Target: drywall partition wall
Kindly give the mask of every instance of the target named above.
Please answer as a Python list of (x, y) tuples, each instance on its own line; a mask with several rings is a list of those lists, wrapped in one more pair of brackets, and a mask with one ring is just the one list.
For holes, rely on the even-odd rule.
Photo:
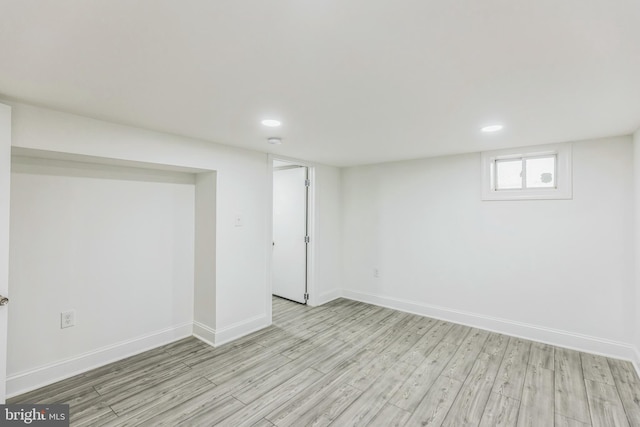
[(194, 334), (201, 339), (212, 344), (216, 342), (216, 310), (216, 249), (215, 245), (216, 239), (216, 176), (215, 172), (196, 174), (195, 221), (195, 265), (194, 288)]
[[(14, 104), (14, 121), (13, 146), (156, 164), (181, 166), (216, 171), (216, 332), (216, 344), (268, 325), (265, 299), (266, 291), (266, 247), (267, 231), (265, 217), (268, 197), (266, 180), (267, 160), (266, 154), (243, 150), (178, 136), (149, 131), (22, 104)], [(235, 218), (239, 213), (243, 218), (243, 227), (235, 227)]]
[[(9, 290), (8, 271), (9, 239), (9, 218), (10, 196), (10, 173), (11, 151), (11, 108), (6, 105), (0, 104), (0, 237), (0, 280), (0, 294), (10, 296)], [(7, 330), (8, 313), (9, 307), (0, 307), (0, 404), (5, 402), (6, 378), (6, 352)]]
[(315, 258), (313, 263), (314, 291), (310, 296), (309, 305), (320, 305), (336, 298), (340, 297), (342, 265), (341, 206), (341, 170), (335, 167), (320, 165), (315, 165), (314, 172), (315, 211), (314, 215), (315, 227), (313, 234), (315, 241)]
[(634, 324), (635, 334), (636, 368), (640, 373), (640, 129), (638, 129), (633, 136), (634, 195), (634, 209), (635, 231), (634, 235), (635, 241), (635, 279), (634, 283), (635, 287), (635, 310), (636, 316)]
[[(134, 341), (148, 344), (146, 348), (190, 335), (193, 321), (194, 245), (194, 175), (39, 159), (14, 157), (12, 162), (10, 272), (13, 309), (9, 317), (9, 356), (8, 361), (9, 391), (12, 395), (54, 380), (56, 371), (50, 367), (58, 365), (60, 377), (73, 372), (62, 369), (80, 355), (87, 361), (92, 353), (97, 358), (110, 356), (107, 349)], [(74, 311), (75, 326), (61, 329), (61, 312)]]
[[(549, 201), (481, 201), (480, 154), (470, 154), (343, 169), (344, 245), (344, 291), (346, 296), (564, 346), (630, 358), (634, 319), (633, 283), (632, 146), (630, 136), (573, 143), (573, 199)], [(378, 269), (379, 277), (374, 277), (374, 269)]]

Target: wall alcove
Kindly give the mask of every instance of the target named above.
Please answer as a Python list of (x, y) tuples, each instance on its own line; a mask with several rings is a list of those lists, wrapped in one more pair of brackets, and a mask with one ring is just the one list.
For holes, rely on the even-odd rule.
[[(13, 147), (11, 159), (11, 196), (9, 280), (12, 297), (8, 328), (7, 394), (14, 395), (71, 375), (193, 334), (195, 329), (207, 341), (206, 332), (216, 328), (216, 171)], [(75, 326), (62, 329), (60, 321), (61, 312), (75, 311)]]

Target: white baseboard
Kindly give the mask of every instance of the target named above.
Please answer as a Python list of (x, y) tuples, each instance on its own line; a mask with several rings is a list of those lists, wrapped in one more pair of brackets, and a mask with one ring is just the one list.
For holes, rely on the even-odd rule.
[(193, 334), (195, 337), (212, 346), (218, 346), (229, 342), (269, 326), (270, 323), (265, 315), (261, 315), (218, 329), (211, 328), (199, 322), (194, 321)]
[(640, 378), (640, 348), (639, 350), (636, 346), (635, 351), (635, 357), (632, 361), (633, 364), (637, 374)]
[(335, 289), (335, 290), (321, 294), (317, 298), (313, 299), (313, 303), (308, 305), (315, 306), (320, 306), (336, 299), (342, 297), (342, 289)]
[(541, 342), (561, 347), (632, 361), (640, 377), (639, 363), (640, 355), (635, 347), (629, 344), (560, 330), (467, 312), (413, 302), (405, 300), (359, 292), (343, 290), (342, 296), (349, 299), (420, 315), (448, 321), (520, 338)]
[(189, 322), (151, 333), (147, 335), (104, 347), (67, 359), (59, 361), (27, 371), (8, 376), (6, 384), (7, 388), (7, 397), (12, 397), (53, 383), (90, 370), (172, 342), (193, 335), (193, 324)]
[(204, 324), (200, 323), (201, 322), (194, 321), (193, 326), (193, 336), (211, 346), (215, 346), (215, 339), (216, 333), (214, 329), (210, 328)]

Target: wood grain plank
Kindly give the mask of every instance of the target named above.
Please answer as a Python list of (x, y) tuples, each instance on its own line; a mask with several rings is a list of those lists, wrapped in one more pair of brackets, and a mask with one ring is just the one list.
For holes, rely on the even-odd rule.
[(555, 413), (555, 427), (590, 427), (592, 426), (591, 422), (587, 423), (572, 419), (561, 414)]
[[(353, 339), (343, 346), (341, 351), (327, 356), (313, 365), (313, 367), (323, 373), (327, 373), (335, 368), (361, 351), (363, 348), (370, 351), (382, 352), (390, 343), (398, 339), (396, 327), (388, 325), (381, 328), (376, 324), (364, 328), (365, 333), (359, 334), (361, 339), (357, 340)], [(416, 336), (415, 341), (420, 337)], [(402, 323), (406, 325), (409, 323)]]
[[(255, 381), (269, 374), (275, 369), (289, 362), (287, 358), (279, 356), (267, 361), (259, 366), (241, 373), (237, 375), (222, 385), (216, 386), (205, 378), (199, 376), (197, 372), (191, 371), (188, 375), (184, 375), (183, 378), (193, 377), (199, 380), (192, 383), (197, 387), (204, 386), (205, 382), (211, 385), (206, 389), (211, 389), (208, 395), (210, 399), (217, 399), (225, 397), (229, 395), (235, 390), (241, 387), (248, 387)], [(147, 402), (153, 402), (154, 400), (163, 399), (164, 394), (171, 395), (171, 389), (164, 386), (163, 395), (154, 395), (153, 392), (158, 390), (150, 390), (141, 394), (132, 396), (122, 401), (113, 403), (111, 406), (117, 411), (118, 415), (134, 410)], [(173, 384), (174, 387), (182, 387), (178, 384)]]
[(424, 427), (431, 426), (440, 426), (447, 415), (463, 383), (456, 379), (446, 376), (439, 376), (427, 393), (422, 401), (418, 405), (410, 418), (405, 425), (410, 426), (420, 426)]
[(305, 369), (304, 365), (292, 362), (281, 366), (272, 371), (259, 376), (255, 376), (245, 383), (235, 385), (231, 385), (230, 392), (240, 401), (246, 404), (250, 403), (259, 398), (271, 390), (279, 386), (295, 376)]
[[(340, 328), (336, 337), (346, 342), (353, 342), (353, 339), (357, 336), (361, 336), (364, 330), (374, 331), (379, 329), (379, 323), (392, 314), (391, 312), (380, 307), (378, 307), (367, 315), (362, 317), (358, 321), (353, 323), (348, 326)], [(411, 319), (410, 315), (406, 318)]]
[(612, 372), (613, 377), (628, 418), (630, 422), (633, 426), (640, 426), (640, 380), (637, 375), (633, 366), (630, 362), (613, 359), (608, 359), (608, 363)]
[[(292, 359), (304, 359), (306, 363), (310, 366), (316, 363), (318, 363), (332, 356), (337, 352), (339, 352), (353, 348), (352, 344), (328, 336), (328, 337), (319, 338), (324, 341), (319, 345), (310, 347), (306, 346), (302, 342), (298, 348), (297, 352), (295, 348), (291, 348), (282, 355), (284, 355)], [(291, 354), (291, 350), (297, 353), (298, 354)]]
[(385, 427), (404, 427), (411, 416), (411, 412), (406, 411), (395, 406), (389, 403), (387, 403), (375, 416), (368, 425), (372, 427), (376, 426)]
[(95, 426), (99, 426), (103, 425), (108, 422), (116, 421), (118, 418), (116, 414), (112, 411), (104, 411), (91, 418), (77, 419), (70, 421), (70, 426), (76, 427)]
[(505, 335), (494, 333), (489, 333), (488, 337), (481, 351), (482, 353), (486, 353), (493, 356), (496, 356), (504, 354), (510, 341), (510, 337)]
[(121, 395), (116, 390), (109, 395), (103, 396), (101, 400), (107, 403), (117, 415), (122, 415), (137, 409), (159, 399), (163, 396), (171, 393), (175, 388), (187, 386), (195, 386), (207, 384), (212, 385), (209, 381), (196, 375), (191, 375), (191, 371), (187, 373), (170, 377), (162, 382), (155, 384), (151, 387), (138, 389), (135, 393), (128, 393)]
[(440, 322), (440, 321), (432, 318), (416, 315), (417, 321), (414, 326), (414, 330), (417, 335), (423, 336), (431, 330), (434, 326)]
[(350, 406), (335, 419), (336, 425), (360, 426), (366, 426), (384, 406), (398, 389), (402, 383), (417, 367), (401, 362), (397, 362), (376, 381), (359, 396)]
[(149, 383), (157, 379), (161, 379), (172, 375), (177, 372), (185, 372), (189, 369), (184, 365), (171, 360), (167, 360), (157, 364), (150, 364), (146, 366), (141, 366), (135, 370), (118, 375), (112, 376), (105, 380), (100, 380), (92, 381), (94, 389), (100, 394), (105, 395), (115, 390), (119, 390), (123, 391), (132, 387), (135, 388), (140, 386), (142, 382)]
[(391, 402), (398, 407), (408, 411), (414, 411), (431, 387), (441, 374), (444, 368), (457, 350), (458, 347), (453, 344), (445, 342), (440, 342), (428, 356), (425, 360), (409, 377), (401, 386), (391, 399)]
[(362, 392), (347, 384), (339, 381), (337, 381), (318, 393), (315, 388), (303, 397), (297, 396), (284, 405), (264, 417), (279, 427), (298, 426), (327, 426), (343, 411), (357, 399)]
[(579, 351), (557, 348), (555, 352), (555, 412), (568, 418), (585, 423), (590, 423), (590, 416)]
[(112, 420), (104, 424), (98, 424), (102, 427), (126, 427), (137, 426), (164, 411), (171, 411), (179, 405), (192, 399), (208, 391), (215, 389), (217, 387), (204, 378), (199, 378), (200, 381), (177, 387), (168, 394), (161, 397), (155, 400), (150, 403), (136, 408), (119, 415), (116, 420)]
[(304, 329), (296, 329), (292, 331), (291, 330), (285, 331), (282, 334), (266, 337), (258, 342), (258, 344), (270, 350), (274, 353), (281, 353), (315, 335), (317, 333)]
[[(326, 400), (328, 396), (335, 394), (339, 396), (349, 396), (354, 394), (358, 395), (362, 392), (345, 382), (358, 367), (359, 361), (354, 359), (344, 363), (340, 368), (333, 371), (330, 374), (324, 375), (309, 388), (302, 391), (293, 397), (273, 411), (265, 415), (265, 418), (278, 425), (283, 424), (287, 424), (301, 416), (302, 408), (308, 409), (317, 406), (320, 401)], [(327, 414), (323, 412), (314, 417), (316, 423), (322, 418), (326, 419)]]
[(373, 353), (371, 359), (367, 362), (365, 358), (352, 373), (347, 380), (347, 382), (356, 388), (363, 391), (366, 390), (374, 384), (383, 373), (396, 363), (397, 359), (388, 354), (377, 354)]
[(93, 425), (99, 420), (103, 422), (114, 419), (113, 415), (115, 414), (108, 405), (103, 402), (98, 401), (94, 404), (81, 409), (75, 408), (72, 412), (70, 409), (70, 425)]
[(555, 369), (554, 354), (554, 347), (550, 345), (542, 343), (533, 342), (531, 346), (531, 351), (529, 360), (529, 364), (553, 371)]
[(518, 419), (518, 427), (536, 427), (542, 425), (553, 425), (554, 421), (555, 403), (554, 395), (555, 391), (554, 386), (554, 371), (543, 368), (536, 364), (529, 364), (525, 378), (523, 392)]
[(494, 385), (493, 392), (497, 393), (519, 400), (521, 399), (522, 395), (523, 386), (527, 369), (530, 350), (530, 342), (512, 337), (510, 340)]
[(589, 380), (601, 382), (609, 385), (616, 386), (606, 358), (602, 356), (595, 355), (584, 353), (580, 353), (582, 364), (584, 380)]
[(585, 380), (589, 405), (591, 414), (591, 422), (594, 427), (606, 427), (610, 426), (623, 427), (628, 427), (629, 423), (621, 400), (615, 387), (601, 382), (589, 380)]
[(269, 421), (265, 419), (261, 419), (251, 426), (252, 427), (272, 427), (275, 425)]
[(368, 350), (380, 353), (385, 352), (394, 342), (400, 342), (400, 337), (409, 341), (411, 346), (415, 344), (420, 337), (420, 335), (414, 334), (414, 329), (418, 324), (416, 316), (405, 316), (395, 322), (389, 322), (377, 327), (380, 329), (381, 333), (376, 333), (374, 337), (363, 347)]
[(472, 368), (442, 425), (451, 427), (470, 426), (477, 426), (480, 422), (486, 406), (491, 394), (492, 388), (501, 364), (502, 359), (501, 354), (497, 355), (490, 355), (486, 353), (481, 353), (478, 357)]
[(409, 349), (411, 349), (425, 334), (423, 323), (418, 320), (405, 330), (398, 334), (396, 339), (383, 348), (384, 353), (392, 354), (399, 358), (405, 355)]
[(322, 376), (322, 374), (312, 369), (305, 369), (297, 375), (264, 394), (260, 397), (225, 419), (220, 422), (219, 425), (233, 427), (250, 426), (293, 398), (319, 380)]
[(173, 342), (165, 345), (159, 348), (173, 356), (179, 354), (184, 354), (189, 351), (207, 346), (209, 346), (201, 341), (192, 337), (188, 337)]
[(103, 401), (113, 401), (114, 397), (123, 399), (133, 395), (137, 395), (151, 388), (157, 387), (160, 384), (169, 379), (184, 375), (186, 376), (190, 375), (190, 369), (180, 363), (168, 366), (165, 366), (160, 369), (150, 370), (143, 370), (144, 375), (133, 375), (128, 379), (124, 378), (94, 387), (103, 397)]
[(181, 362), (193, 369), (198, 369), (204, 372), (209, 370), (213, 366), (222, 367), (234, 362), (245, 355), (249, 354), (253, 355), (264, 350), (264, 346), (251, 342), (247, 341), (234, 347), (229, 346), (225, 351), (217, 351), (213, 347), (199, 351), (191, 355), (187, 358), (182, 359)]
[(431, 329), (424, 334), (414, 345), (400, 360), (405, 363), (411, 364), (415, 366), (420, 366), (431, 352), (437, 346), (453, 325), (447, 322), (439, 321), (433, 325)]
[(459, 348), (445, 368), (443, 374), (444, 375), (454, 378), (460, 381), (464, 381), (468, 375), (482, 349), (484, 344), (488, 337), (488, 332), (477, 329), (471, 329)]
[(452, 326), (448, 333), (443, 337), (443, 341), (453, 344), (458, 346), (462, 344), (467, 335), (472, 332), (472, 328), (463, 325), (457, 324), (452, 324)]
[(479, 427), (496, 427), (517, 426), (520, 401), (516, 399), (511, 398), (499, 393), (492, 393), (484, 411)]
[[(199, 406), (195, 407), (191, 406), (189, 411), (176, 419), (175, 415), (176, 409), (171, 410), (172, 420), (168, 421), (162, 420), (162, 423), (154, 424), (159, 427), (164, 425), (169, 426), (183, 426), (187, 427), (198, 426), (207, 426), (214, 425), (220, 421), (244, 407), (242, 403), (238, 401), (231, 396), (228, 396), (218, 401), (208, 402), (202, 402)], [(180, 406), (176, 410), (180, 411)]]
[(205, 378), (218, 385), (223, 384), (242, 375), (248, 371), (255, 371), (264, 365), (268, 365), (274, 362), (279, 366), (289, 361), (288, 359), (278, 354), (274, 354), (270, 351), (264, 351), (256, 354), (245, 356), (232, 363), (227, 364), (223, 369), (217, 369), (210, 373), (202, 373)]

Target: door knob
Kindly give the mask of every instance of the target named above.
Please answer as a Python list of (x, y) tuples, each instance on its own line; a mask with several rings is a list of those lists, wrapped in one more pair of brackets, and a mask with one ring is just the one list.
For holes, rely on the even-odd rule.
[(9, 300), (8, 298), (1, 295), (0, 296), (0, 306), (3, 306), (8, 304)]

